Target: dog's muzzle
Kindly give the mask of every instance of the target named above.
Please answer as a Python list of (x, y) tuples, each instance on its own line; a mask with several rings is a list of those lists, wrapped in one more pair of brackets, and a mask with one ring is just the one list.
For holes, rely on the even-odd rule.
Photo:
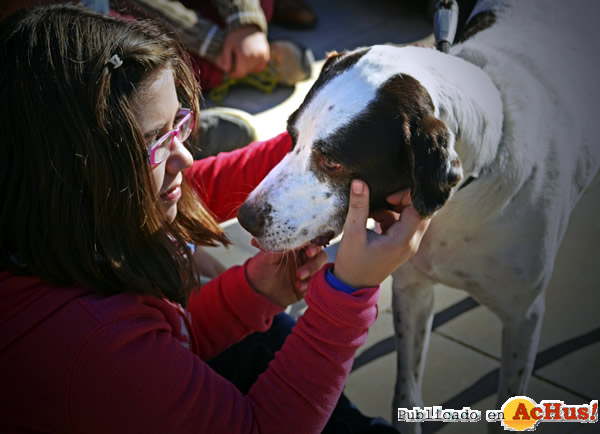
[(241, 226), (249, 232), (253, 237), (258, 238), (264, 235), (265, 224), (268, 219), (269, 213), (272, 208), (270, 204), (264, 204), (260, 207), (255, 205), (251, 202), (246, 201), (240, 208), (237, 214), (237, 218)]

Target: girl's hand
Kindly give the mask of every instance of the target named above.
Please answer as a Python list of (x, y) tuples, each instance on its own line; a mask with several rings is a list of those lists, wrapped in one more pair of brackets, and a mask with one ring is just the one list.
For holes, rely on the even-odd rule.
[(406, 192), (400, 192), (389, 196), (388, 200), (401, 214), (386, 211), (375, 213), (371, 216), (380, 222), (382, 230), (380, 235), (366, 229), (366, 223), (369, 216), (369, 194), (367, 185), (359, 180), (353, 180), (351, 188), (349, 208), (344, 228), (344, 233), (337, 254), (333, 273), (342, 281), (355, 288), (361, 288), (377, 286), (389, 275), (416, 253), (420, 243), (429, 224), (430, 220), (422, 220), (410, 203), (410, 195)]
[[(255, 290), (281, 306), (285, 307), (304, 298), (308, 288), (308, 282), (313, 275), (322, 268), (327, 261), (327, 255), (320, 246), (309, 245), (301, 250), (282, 253), (271, 253), (262, 251), (249, 260), (246, 270), (248, 281)], [(259, 247), (254, 239), (252, 243), (255, 247)]]

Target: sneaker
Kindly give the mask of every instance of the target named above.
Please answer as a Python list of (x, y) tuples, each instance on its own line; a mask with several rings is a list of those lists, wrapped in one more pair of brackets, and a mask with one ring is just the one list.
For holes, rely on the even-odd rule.
[(313, 70), (314, 56), (311, 50), (293, 42), (288, 40), (279, 40), (270, 42), (270, 58), (268, 66), (273, 72), (277, 79), (278, 83), (283, 85), (292, 86), (299, 82), (310, 78)]
[(252, 142), (257, 140), (257, 134), (253, 125), (254, 119), (252, 115), (244, 111), (232, 108), (218, 107), (201, 110), (199, 114), (199, 137), (194, 154), (194, 159), (199, 159), (211, 156), (216, 155), (220, 152), (228, 152), (245, 146)]

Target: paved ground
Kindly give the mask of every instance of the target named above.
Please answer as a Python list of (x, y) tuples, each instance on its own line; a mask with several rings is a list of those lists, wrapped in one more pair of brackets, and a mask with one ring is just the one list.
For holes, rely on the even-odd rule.
[[(556, 260), (556, 267), (548, 289), (547, 308), (536, 367), (527, 395), (539, 402), (543, 399), (560, 399), (569, 404), (581, 404), (600, 397), (600, 317), (598, 313), (600, 269), (600, 177), (585, 195), (573, 214), (567, 233)], [(483, 411), (494, 407), (500, 350), (500, 321), (486, 309), (473, 303), (464, 292), (440, 286), (436, 288), (435, 321), (425, 370), (424, 397), (426, 405), (442, 405), (448, 408), (472, 407)], [(270, 38), (290, 38), (313, 49), (317, 62), (315, 76), (327, 51), (349, 49), (363, 45), (387, 42), (406, 43), (428, 36), (431, 24), (418, 9), (400, 0), (308, 1), (319, 14), (320, 22), (314, 31), (294, 32), (272, 27)], [(393, 384), (395, 380), (395, 352), (393, 347), (389, 279), (384, 284), (380, 305), (380, 317), (371, 331), (368, 342), (359, 352), (346, 389), (348, 395), (365, 413), (390, 418)], [(260, 138), (267, 138), (283, 130), (287, 118), (299, 105), (315, 77), (293, 88), (279, 88), (270, 96), (249, 88), (236, 88), (225, 98), (224, 105), (241, 108), (255, 114)], [(227, 231), (237, 245), (228, 250), (218, 249), (215, 253), (226, 265), (240, 263), (255, 251), (249, 244), (249, 236), (233, 221), (227, 223)], [(430, 423), (425, 426), (426, 432), (459, 433), (485, 433), (485, 421), (473, 424), (447, 424), (443, 426)], [(585, 433), (600, 432), (600, 425), (558, 424), (545, 423), (536, 430), (542, 433)], [(335, 253), (335, 245), (329, 250), (331, 259)]]

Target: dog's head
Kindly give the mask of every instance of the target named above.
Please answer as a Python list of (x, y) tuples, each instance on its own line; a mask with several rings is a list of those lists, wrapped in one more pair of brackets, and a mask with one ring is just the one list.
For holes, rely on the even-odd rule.
[(240, 222), (266, 250), (279, 251), (297, 248), (312, 240), (315, 244), (325, 244), (342, 230), (348, 207), (350, 182), (357, 177), (369, 185), (371, 209), (387, 207), (386, 198), (389, 194), (410, 187), (414, 207), (422, 217), (430, 216), (448, 200), (452, 189), (462, 178), (462, 169), (454, 148), (454, 135), (436, 115), (433, 100), (418, 78), (390, 68), (388, 47), (373, 47), (329, 55), (317, 80), (300, 107), (288, 120), (288, 130), (293, 142), (293, 148), (252, 193), (237, 214)]

